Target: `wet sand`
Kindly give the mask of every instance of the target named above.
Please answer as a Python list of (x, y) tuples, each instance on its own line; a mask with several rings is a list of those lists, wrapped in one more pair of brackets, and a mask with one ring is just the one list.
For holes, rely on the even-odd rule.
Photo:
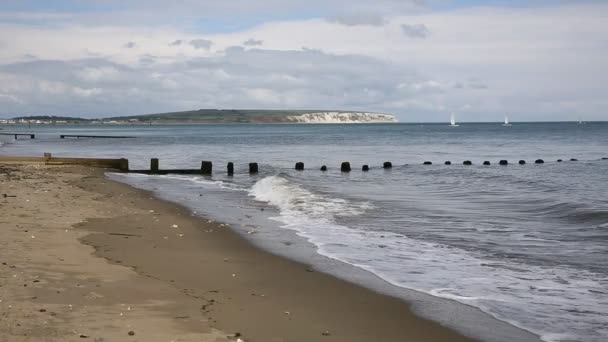
[[(67, 341), (88, 339), (98, 341), (256, 341), (264, 342), (359, 341), (472, 341), (439, 324), (414, 316), (406, 303), (315, 271), (306, 265), (281, 258), (254, 247), (224, 224), (196, 217), (182, 207), (153, 198), (150, 193), (105, 179), (102, 170), (79, 167), (53, 167), (37, 165), (0, 165), (0, 341)], [(17, 196), (3, 198), (4, 194)]]

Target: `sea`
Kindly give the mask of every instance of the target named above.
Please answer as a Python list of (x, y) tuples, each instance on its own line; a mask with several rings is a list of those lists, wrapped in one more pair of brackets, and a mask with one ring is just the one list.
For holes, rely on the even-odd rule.
[[(349, 124), (80, 125), (2, 126), (2, 132), (24, 131), (36, 133), (36, 139), (1, 137), (0, 155), (40, 155), (49, 151), (55, 156), (128, 158), (132, 169), (149, 169), (151, 157), (160, 159), (160, 168), (200, 168), (201, 161), (213, 161), (213, 176), (120, 174), (108, 173), (109, 178), (153, 191), (158, 197), (184, 205), (195, 215), (223, 222), (261, 248), (312, 265), (317, 269), (411, 302), (416, 313), (484, 341), (608, 342), (608, 131), (608, 122), (548, 122), (544, 123), (514, 123), (506, 128), (499, 123), (463, 123), (458, 127), (435, 123)], [(60, 139), (58, 134), (129, 135), (133, 139)], [(248, 175), (248, 163), (259, 164), (259, 174)], [(351, 162), (352, 172), (340, 172), (341, 162)], [(234, 162), (235, 174), (228, 177), (225, 164)], [(304, 162), (304, 171), (295, 171), (295, 162)], [(383, 168), (384, 161), (393, 163), (390, 169)], [(369, 164), (370, 170), (364, 173), (361, 166)], [(509, 165), (499, 165), (499, 160), (507, 160)]]

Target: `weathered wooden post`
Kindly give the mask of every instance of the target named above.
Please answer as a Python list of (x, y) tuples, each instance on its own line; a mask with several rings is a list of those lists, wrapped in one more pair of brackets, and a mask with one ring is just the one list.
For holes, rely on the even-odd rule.
[(256, 163), (249, 163), (249, 173), (252, 174), (257, 174), (258, 172), (258, 164)]
[(295, 165), (295, 170), (301, 171), (304, 170), (304, 163), (302, 162), (297, 162)]
[(543, 164), (544, 162), (545, 161), (541, 159), (537, 159), (535, 162), (535, 164)]
[(485, 161), (484, 160), (483, 165), (487, 166), (491, 165), (491, 162), (489, 161)]
[(351, 171), (351, 167), (349, 162), (342, 162), (341, 167), (341, 172), (349, 172)]
[(159, 159), (157, 158), (151, 158), (150, 163), (150, 170), (152, 174), (157, 174), (159, 171)]
[(204, 175), (211, 175), (212, 173), (212, 162), (210, 161), (202, 161), (201, 164), (201, 173)]
[(443, 164), (447, 165), (451, 165), (452, 164), (451, 161), (445, 161), (445, 163)]
[(557, 162), (562, 162), (564, 160), (561, 159), (557, 159)]
[(365, 172), (369, 171), (369, 166), (367, 165), (363, 165), (362, 167), (362, 171)]
[(463, 163), (463, 165), (472, 165), (472, 162), (469, 160), (465, 160)]
[(524, 160), (519, 160), (518, 164), (519, 162), (519, 165), (525, 165), (526, 163), (526, 161)]
[(119, 160), (119, 170), (123, 172), (128, 172), (129, 170), (129, 163), (128, 159), (122, 158), (120, 159)]
[(499, 163), (499, 165), (508, 165), (508, 161), (506, 160), (500, 160)]
[(390, 162), (384, 162), (383, 167), (385, 169), (391, 169), (392, 167), (392, 163)]
[(228, 162), (227, 165), (227, 172), (228, 176), (233, 176), (234, 174), (234, 166), (233, 162)]
[(423, 165), (432, 165), (432, 162), (430, 161), (425, 161), (424, 160)]
[(575, 158), (571, 158), (570, 161), (577, 161), (579, 160)]
[(30, 137), (31, 139), (35, 139), (35, 134), (31, 134)]
[(63, 139), (65, 138), (65, 135), (60, 135), (60, 138)]
[(322, 165), (320, 169), (320, 171), (324, 171), (323, 172), (327, 171), (327, 166), (326, 165)]

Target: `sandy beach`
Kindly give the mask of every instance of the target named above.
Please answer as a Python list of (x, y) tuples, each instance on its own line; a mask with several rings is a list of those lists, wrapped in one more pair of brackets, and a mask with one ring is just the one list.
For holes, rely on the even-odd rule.
[(224, 224), (194, 216), (182, 207), (153, 198), (150, 193), (105, 179), (103, 170), (81, 167), (3, 164), (0, 171), (0, 341), (237, 341), (284, 342), (291, 341), (471, 341), (436, 323), (419, 318), (410, 312), (408, 304), (318, 272), (305, 265), (281, 258), (255, 248)]

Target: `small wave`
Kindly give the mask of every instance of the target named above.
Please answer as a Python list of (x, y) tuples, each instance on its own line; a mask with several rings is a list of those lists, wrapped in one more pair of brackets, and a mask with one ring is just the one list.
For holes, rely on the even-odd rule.
[(254, 184), (249, 193), (252, 196), (257, 200), (269, 203), (279, 208), (285, 214), (302, 219), (307, 219), (322, 220), (328, 222), (332, 221), (336, 217), (361, 215), (369, 206), (368, 202), (357, 205), (347, 200), (339, 198), (333, 198), (313, 193), (299, 185), (284, 178), (279, 176), (270, 176), (260, 180)]

